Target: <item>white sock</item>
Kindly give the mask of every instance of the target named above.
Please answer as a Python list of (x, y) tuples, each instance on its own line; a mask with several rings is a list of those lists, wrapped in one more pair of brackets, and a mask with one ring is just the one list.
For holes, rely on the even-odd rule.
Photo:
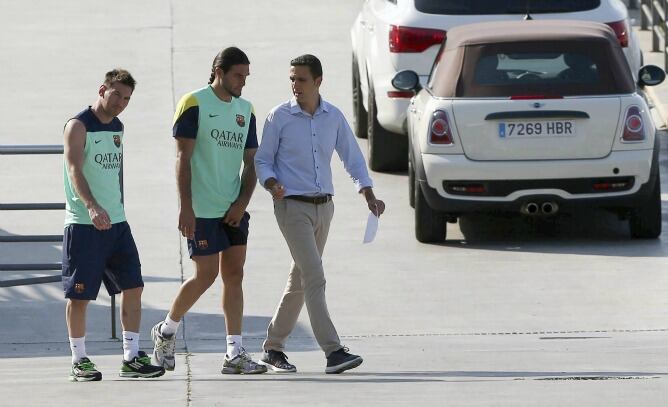
[(85, 335), (84, 337), (76, 338), (69, 337), (70, 346), (72, 354), (72, 364), (79, 362), (82, 358), (87, 357), (85, 346)]
[(180, 325), (181, 321), (174, 321), (171, 319), (169, 315), (167, 315), (161, 327), (161, 335), (165, 336), (169, 336), (174, 335), (177, 331)]
[(227, 349), (227, 354), (229, 359), (233, 359), (240, 354), (242, 345), (242, 335), (226, 335)]
[(138, 355), (139, 349), (139, 340), (140, 334), (138, 333), (127, 331), (122, 331), (123, 339), (124, 361), (131, 361)]

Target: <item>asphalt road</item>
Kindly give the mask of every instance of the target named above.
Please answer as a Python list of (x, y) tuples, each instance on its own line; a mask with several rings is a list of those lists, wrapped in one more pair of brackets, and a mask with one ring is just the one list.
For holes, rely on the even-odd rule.
[[(366, 359), (360, 368), (337, 376), (323, 375), (325, 360), (313, 339), (304, 311), (286, 352), (299, 371), (298, 375), (221, 376), (224, 330), (218, 285), (205, 294), (187, 317), (179, 344), (176, 371), (156, 380), (134, 382), (115, 376), (120, 362), (120, 343), (110, 338), (108, 296), (103, 292), (89, 310), (88, 351), (105, 375), (101, 383), (68, 384), (69, 354), (61, 287), (57, 284), (0, 289), (0, 406), (67, 405), (95, 401), (117, 406), (155, 405), (212, 406), (269, 403), (275, 405), (439, 405), (470, 406), (657, 405), (668, 388), (668, 277), (665, 272), (668, 252), (668, 224), (660, 240), (630, 240), (626, 224), (605, 213), (593, 211), (538, 224), (519, 217), (468, 217), (449, 227), (446, 244), (420, 245), (413, 236), (413, 211), (408, 204), (406, 174), (373, 174), (377, 195), (388, 204), (375, 243), (361, 245), (367, 209), (335, 157), (336, 212), (324, 257), (330, 311), (346, 346)], [(136, 91), (122, 119), (126, 126), (125, 157), (127, 214), (141, 254), (146, 283), (141, 347), (150, 350), (149, 328), (164, 316), (183, 278), (193, 273), (176, 229), (177, 216), (171, 119), (175, 102), (184, 92), (206, 85), (213, 56), (224, 46), (237, 45), (249, 53), (252, 73), (243, 95), (254, 103), (260, 126), (271, 107), (291, 97), (288, 77), (289, 59), (306, 52), (320, 56), (324, 66), (323, 96), (352, 119), (349, 29), (362, 1), (312, 2), (258, 0), (244, 3), (218, 2), (117, 1), (113, 4), (77, 0), (55, 3), (42, 0), (28, 3), (0, 1), (0, 90), (0, 144), (59, 144), (65, 120), (95, 100), (97, 88), (106, 69), (123, 65), (139, 80)], [(245, 347), (257, 355), (264, 332), (282, 292), (291, 259), (275, 223), (269, 195), (259, 188), (249, 208), (252, 218), (245, 283)], [(2, 156), (0, 163), (0, 202), (62, 201), (62, 168), (59, 156)], [(62, 228), (62, 212), (36, 213), (0, 212), (0, 234), (58, 234)], [(60, 244), (0, 244), (1, 262), (60, 261)], [(668, 178), (665, 146), (660, 165), (665, 188)], [(664, 193), (664, 219), (668, 220), (668, 202)], [(0, 273), (3, 278), (30, 273)]]

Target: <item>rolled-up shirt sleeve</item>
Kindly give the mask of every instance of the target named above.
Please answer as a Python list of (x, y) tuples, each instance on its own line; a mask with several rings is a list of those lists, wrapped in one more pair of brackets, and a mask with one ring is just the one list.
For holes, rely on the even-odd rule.
[(344, 116), (340, 112), (338, 124), (336, 144), (335, 148), (343, 164), (345, 169), (348, 173), (353, 181), (358, 191), (366, 187), (373, 187), (373, 182), (369, 175), (364, 157), (357, 143), (350, 127)]
[(255, 156), (255, 167), (258, 179), (261, 185), (264, 187), (266, 180), (270, 178), (277, 178), (274, 168), (275, 160), (279, 145), (279, 136), (280, 130), (277, 124), (274, 120), (275, 118), (272, 111), (267, 117), (264, 124), (262, 136), (260, 144)]

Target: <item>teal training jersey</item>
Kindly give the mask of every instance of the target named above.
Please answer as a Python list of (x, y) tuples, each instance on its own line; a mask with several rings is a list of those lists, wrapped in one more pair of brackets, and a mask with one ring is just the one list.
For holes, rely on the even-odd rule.
[[(123, 125), (119, 119), (115, 118), (108, 124), (101, 123), (90, 107), (73, 118), (82, 122), (87, 130), (84, 151), (83, 173), (93, 196), (98, 203), (108, 214), (112, 224), (119, 223), (126, 220), (122, 199), (120, 177), (123, 149)], [(66, 201), (66, 208), (65, 225), (74, 224), (92, 224), (87, 208), (76, 192), (70, 178), (66, 162), (64, 162), (64, 182)]]
[(241, 166), (245, 149), (257, 147), (257, 141), (255, 117), (252, 105), (242, 98), (232, 98), (231, 102), (225, 102), (216, 96), (211, 86), (203, 88), (184, 95), (179, 102), (173, 120), (173, 136), (179, 138), (188, 138), (195, 139), (195, 146), (191, 161), (191, 189), (193, 209), (197, 218), (218, 218), (223, 216), (239, 195), (241, 182), (240, 177)]

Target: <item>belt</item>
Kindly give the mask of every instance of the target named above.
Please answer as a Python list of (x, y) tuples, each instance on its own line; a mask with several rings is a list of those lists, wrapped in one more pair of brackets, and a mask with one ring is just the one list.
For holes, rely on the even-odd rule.
[(332, 200), (332, 195), (316, 196), (289, 195), (291, 196), (285, 196), (285, 199), (290, 199), (313, 204), (318, 205), (326, 203)]

